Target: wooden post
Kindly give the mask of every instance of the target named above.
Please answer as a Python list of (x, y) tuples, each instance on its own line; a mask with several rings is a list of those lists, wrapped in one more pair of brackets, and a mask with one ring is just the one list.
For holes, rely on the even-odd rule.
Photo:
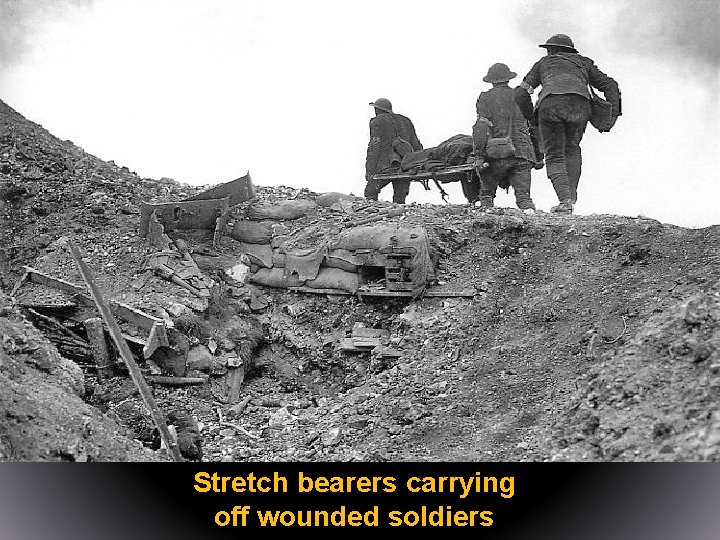
[(91, 346), (93, 357), (97, 366), (97, 374), (100, 379), (109, 379), (114, 373), (113, 365), (114, 363), (106, 338), (102, 318), (96, 317), (85, 320), (83, 323)]
[(135, 384), (160, 434), (161, 439), (173, 460), (177, 462), (183, 461), (176, 439), (172, 437), (165, 420), (155, 401), (151, 391), (134, 359), (127, 343), (122, 335), (121, 330), (110, 309), (93, 279), (90, 269), (84, 261), (78, 249), (72, 242), (68, 242), (67, 247), (75, 262), (88, 288), (118, 350), (129, 371), (131, 378)]

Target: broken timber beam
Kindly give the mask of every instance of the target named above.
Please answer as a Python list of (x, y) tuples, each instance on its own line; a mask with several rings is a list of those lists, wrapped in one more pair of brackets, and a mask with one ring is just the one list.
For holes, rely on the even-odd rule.
[(100, 379), (107, 379), (113, 376), (113, 372), (114, 360), (111, 355), (110, 349), (106, 338), (102, 320), (101, 318), (91, 318), (84, 321), (84, 324), (89, 341), (91, 345), (92, 355), (97, 367), (97, 374)]
[(121, 356), (127, 367), (131, 377), (152, 417), (155, 424), (158, 429), (162, 441), (165, 445), (172, 459), (177, 462), (183, 461), (176, 440), (171, 435), (166, 422), (154, 399), (153, 395), (132, 355), (127, 343), (123, 338), (119, 327), (109, 307), (93, 279), (90, 269), (84, 261), (78, 249), (69, 241), (67, 246), (83, 278), (100, 313)]

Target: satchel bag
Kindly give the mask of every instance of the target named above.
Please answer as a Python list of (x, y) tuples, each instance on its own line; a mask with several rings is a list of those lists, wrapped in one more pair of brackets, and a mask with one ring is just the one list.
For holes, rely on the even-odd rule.
[(489, 138), (486, 144), (485, 154), (488, 159), (503, 159), (516, 156), (516, 150), (512, 141), (512, 134), (514, 123), (514, 116), (516, 104), (515, 102), (514, 95), (511, 94), (510, 109), (510, 118), (508, 127), (507, 136), (503, 137), (497, 137)]
[(487, 141), (486, 148), (486, 157), (490, 159), (503, 159), (516, 156), (516, 150), (510, 136), (507, 137), (491, 138)]
[(599, 132), (609, 132), (616, 122), (617, 116), (613, 114), (613, 108), (611, 103), (601, 98), (593, 91), (592, 86), (588, 85), (591, 95), (591, 113), (589, 121)]
[(595, 92), (589, 80), (589, 75), (586, 71), (586, 67), (569, 58), (564, 58), (580, 68), (585, 78), (587, 86), (589, 90), (591, 99), (591, 112), (589, 120), (590, 124), (600, 132), (609, 132), (616, 122), (617, 117), (613, 112), (612, 104), (604, 99), (599, 97)]

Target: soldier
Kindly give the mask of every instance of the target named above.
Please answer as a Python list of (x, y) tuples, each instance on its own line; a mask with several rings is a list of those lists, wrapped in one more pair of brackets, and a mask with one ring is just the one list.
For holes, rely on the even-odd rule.
[[(422, 145), (418, 139), (413, 125), (409, 118), (393, 112), (391, 102), (385, 98), (380, 98), (368, 104), (374, 107), (375, 117), (370, 120), (370, 139), (367, 150), (366, 167), (366, 186), (363, 194), (367, 199), (377, 200), (380, 192), (391, 181), (375, 180), (371, 177), (394, 165), (399, 165), (403, 157), (410, 152), (423, 149)], [(393, 180), (393, 202), (404, 204), (409, 191), (410, 181), (402, 180)]]
[[(509, 81), (517, 75), (505, 63), (496, 63), (490, 67), (483, 81), (492, 84), (492, 89), (480, 94), (476, 103), (477, 121), (473, 129), (473, 136), (476, 158), (484, 160), (487, 166), (476, 167), (480, 172), (480, 203), (483, 210), (494, 208), (494, 199), (498, 185), (502, 187), (513, 187), (517, 207), (527, 213), (535, 213), (535, 206), (530, 194), (531, 180), (531, 170), (537, 161), (531, 140), (528, 125), (515, 100), (515, 91), (508, 85)], [(509, 137), (513, 148), (506, 157), (494, 157), (489, 147), (485, 147), (489, 139)]]
[(614, 117), (621, 116), (621, 98), (617, 82), (601, 71), (590, 58), (579, 55), (570, 37), (563, 34), (555, 34), (538, 47), (547, 48), (547, 55), (534, 64), (520, 85), (530, 96), (536, 87), (543, 86), (534, 109), (544, 149), (547, 174), (552, 183), (560, 204), (552, 208), (552, 212), (572, 214), (574, 205), (577, 201), (577, 192), (582, 162), (580, 144), (591, 113), (591, 99), (588, 84), (602, 92), (607, 100), (611, 103)]

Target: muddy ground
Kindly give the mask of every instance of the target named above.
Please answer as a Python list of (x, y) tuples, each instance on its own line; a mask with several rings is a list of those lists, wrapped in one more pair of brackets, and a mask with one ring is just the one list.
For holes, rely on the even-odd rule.
[[(600, 215), (586, 216), (524, 215), (510, 208), (490, 216), (469, 205), (407, 205), (405, 220), (425, 227), (439, 256), (439, 283), (476, 290), (472, 297), (377, 300), (338, 295), (315, 295), (261, 287), (224, 288), (220, 309), (201, 311), (187, 291), (142, 271), (145, 243), (137, 234), (140, 201), (176, 200), (201, 190), (169, 180), (143, 179), (125, 168), (95, 158), (68, 141), (61, 141), (0, 102), (0, 286), (4, 292), (0, 314), (0, 460), (168, 460), (131, 380), (121, 371), (109, 381), (99, 381), (91, 362), (60, 357), (49, 332), (8, 297), (25, 264), (78, 283), (82, 282), (60, 239), (65, 236), (81, 248), (106, 296), (163, 317), (169, 314), (195, 345), (218, 344), (232, 349), (238, 328), (249, 321), (261, 328), (262, 340), (253, 355), (237, 404), (218, 402), (207, 385), (176, 388), (153, 386), (154, 397), (169, 419), (183, 414), (197, 423), (199, 445), (185, 458), (207, 461), (371, 461), (706, 461), (719, 457), (720, 345), (720, 227), (685, 229), (647, 219)], [(398, 359), (378, 359), (367, 353), (343, 353), (333, 344), (356, 324), (388, 330)], [(259, 193), (297, 197), (298, 189), (259, 187)]]

